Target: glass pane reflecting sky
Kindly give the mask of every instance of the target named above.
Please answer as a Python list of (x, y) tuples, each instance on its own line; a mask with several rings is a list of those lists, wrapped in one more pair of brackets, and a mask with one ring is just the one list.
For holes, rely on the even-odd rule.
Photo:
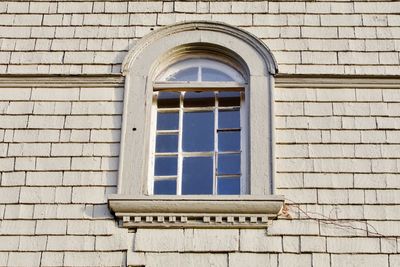
[(226, 132), (219, 132), (218, 135), (218, 147), (219, 151), (240, 151), (240, 131), (228, 131)]
[(218, 157), (218, 174), (222, 175), (227, 174), (240, 174), (240, 154), (238, 153), (236, 154), (219, 154)]
[(167, 81), (197, 81), (198, 79), (198, 67), (191, 67), (193, 68), (189, 68), (181, 70), (175, 73), (167, 78)]
[(179, 114), (178, 112), (174, 112), (162, 113), (158, 112), (157, 117), (157, 130), (177, 130), (179, 125)]
[(187, 157), (183, 159), (183, 169), (182, 190), (182, 194), (213, 194), (213, 157)]
[(220, 110), (218, 114), (218, 125), (219, 129), (230, 128), (240, 128), (240, 111), (238, 110), (228, 110), (230, 111), (224, 110)]
[(217, 81), (221, 82), (225, 82), (234, 81), (234, 79), (228, 75), (216, 69), (208, 68), (202, 68), (202, 81), (206, 81), (217, 82)]
[(162, 176), (177, 175), (177, 157), (171, 156), (173, 157), (156, 157), (155, 160), (155, 175), (158, 176)]
[[(162, 71), (156, 79), (157, 82), (161, 82), (165, 81), (172, 82), (200, 81), (215, 82), (232, 82), (245, 83), (245, 80), (242, 74), (235, 68), (229, 64), (217, 60), (205, 58), (190, 58), (188, 59), (184, 59), (172, 64)], [(200, 78), (198, 77), (199, 69), (202, 74)]]
[(175, 195), (176, 193), (176, 180), (160, 180), (154, 182), (154, 194), (158, 195), (162, 194), (171, 195)]
[(223, 195), (239, 195), (240, 193), (240, 179), (239, 177), (235, 177), (223, 178), (219, 177), (218, 180), (218, 194)]
[[(154, 180), (154, 194), (240, 194), (241, 158), (241, 140), (240, 117), (241, 91), (195, 91), (177, 92), (159, 91), (158, 96), (158, 108), (163, 108), (157, 111), (157, 130), (155, 138), (155, 146), (154, 175), (159, 177)], [(211, 75), (208, 79), (216, 79), (219, 74), (212, 69), (205, 69), (204, 75)], [(178, 154), (179, 162), (180, 170), (178, 170)], [(169, 176), (161, 180), (161, 176)], [(179, 186), (180, 192), (176, 191)], [(177, 185), (178, 181), (182, 184)], [(213, 191), (216, 187), (217, 192)]]
[(183, 151), (191, 152), (210, 151), (214, 151), (214, 112), (210, 111), (206, 111), (204, 112), (185, 112), (183, 116)]
[(176, 134), (172, 134), (174, 135), (157, 135), (156, 142), (156, 152), (177, 152), (178, 150), (178, 135)]

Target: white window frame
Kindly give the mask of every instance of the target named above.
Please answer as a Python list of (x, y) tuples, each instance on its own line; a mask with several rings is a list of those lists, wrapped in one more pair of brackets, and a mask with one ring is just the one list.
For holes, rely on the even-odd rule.
[[(247, 115), (245, 102), (245, 97), (247, 85), (244, 71), (235, 69), (239, 67), (233, 62), (229, 62), (217, 56), (211, 57), (205, 54), (191, 54), (188, 57), (178, 58), (158, 74), (153, 85), (153, 93), (165, 91), (180, 91), (187, 92), (194, 88), (200, 91), (217, 91), (230, 90), (240, 91), (240, 118), (241, 132), (240, 130), (241, 159), (240, 195), (244, 195), (249, 193), (249, 184), (247, 170), (247, 160), (246, 160), (248, 144), (247, 127)], [(155, 99), (153, 97), (151, 118), (150, 145), (148, 177), (149, 177), (147, 186), (149, 195), (154, 195), (154, 168), (156, 132), (157, 111), (158, 111)], [(232, 77), (234, 81), (218, 82), (212, 82), (202, 81), (202, 68), (211, 68), (216, 69)], [(167, 81), (168, 77), (172, 74), (191, 67), (198, 67), (198, 77), (196, 81)], [(182, 179), (182, 172), (183, 168), (182, 163), (183, 158), (182, 151), (178, 151), (177, 195), (181, 195)], [(181, 97), (179, 111), (179, 138), (182, 139), (183, 111), (183, 100)], [(215, 122), (214, 130), (216, 131), (218, 123), (218, 100), (216, 100), (215, 113), (214, 112)], [(213, 195), (217, 195), (216, 180), (216, 175), (214, 172), (213, 177)], [(218, 152), (217, 134), (214, 135), (214, 153)], [(182, 140), (180, 140), (177, 148), (181, 148)], [(213, 163), (215, 168), (215, 155), (214, 155)], [(186, 88), (184, 91), (180, 88)], [(234, 88), (226, 89), (230, 87)]]
[[(206, 22), (188, 22), (165, 27), (148, 35), (139, 41), (135, 48), (129, 52), (123, 64), (123, 73), (125, 77), (124, 107), (121, 134), (121, 150), (119, 164), (118, 194), (108, 196), (111, 210), (123, 221), (123, 227), (146, 227), (165, 226), (166, 221), (174, 223), (179, 218), (181, 224), (174, 224), (178, 227), (205, 227), (198, 224), (200, 216), (206, 227), (210, 227), (210, 222), (218, 227), (266, 227), (268, 219), (276, 217), (284, 202), (283, 196), (274, 195), (274, 176), (273, 93), (274, 75), (277, 71), (276, 63), (269, 49), (257, 38), (241, 29), (220, 23)], [(188, 57), (194, 53), (220, 57), (240, 66), (246, 73), (248, 80), (248, 86), (245, 90), (246, 94), (246, 118), (248, 122), (248, 148), (247, 159), (249, 187), (248, 195), (240, 196), (159, 196), (149, 195), (148, 184), (149, 178), (148, 174), (151, 128), (154, 81), (158, 73), (172, 62), (176, 62), (177, 58)], [(213, 88), (212, 83), (202, 83), (201, 88)], [(236, 88), (238, 83), (226, 84), (224, 88)], [(195, 82), (191, 88), (200, 88)], [(186, 84), (184, 87), (175, 89), (187, 89)], [(171, 86), (165, 83), (165, 87)]]
[[(245, 83), (239, 91), (240, 93), (240, 149), (241, 165), (240, 188), (240, 195), (248, 194), (249, 190), (248, 189), (247, 160), (246, 159), (248, 143), (247, 138), (247, 127), (245, 99)], [(154, 195), (154, 190), (153, 186), (155, 181), (154, 176), (154, 161), (156, 153), (155, 151), (156, 135), (156, 124), (158, 108), (157, 107), (156, 101), (153, 101), (151, 127), (152, 127), (150, 141), (150, 152), (148, 176), (148, 191), (149, 195)], [(183, 168), (182, 163), (184, 153), (181, 150), (182, 139), (183, 114), (184, 110), (182, 96), (180, 101), (179, 111), (179, 129), (178, 154), (177, 195), (182, 195), (182, 172)], [(193, 110), (214, 110), (214, 151), (210, 152), (188, 152), (188, 154), (208, 154), (213, 157), (213, 162), (214, 170), (215, 172), (215, 153), (218, 153), (218, 139), (216, 131), (218, 123), (218, 111), (219, 113), (218, 99), (215, 100), (216, 105), (212, 107), (200, 108), (193, 108)], [(224, 82), (215, 82), (213, 89), (203, 89), (203, 91), (221, 91), (218, 86), (221, 85), (223, 90)], [(217, 195), (217, 176), (214, 172), (213, 177), (213, 195)], [(180, 87), (180, 84), (174, 83), (175, 87)], [(156, 91), (159, 84), (155, 84), (154, 87)], [(169, 154), (176, 154), (175, 152)]]

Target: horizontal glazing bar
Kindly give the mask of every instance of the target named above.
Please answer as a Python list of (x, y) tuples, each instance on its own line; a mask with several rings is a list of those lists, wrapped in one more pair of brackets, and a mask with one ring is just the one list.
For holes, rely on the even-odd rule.
[(223, 175), (225, 174), (216, 175), (219, 177), (217, 178), (240, 178), (241, 174), (231, 174)]
[(160, 113), (166, 113), (175, 112), (179, 112), (180, 109), (178, 108), (159, 108), (156, 110)]
[(186, 107), (181, 109), (185, 112), (189, 112), (204, 111), (214, 111), (215, 109), (215, 107), (213, 106), (209, 106), (205, 107)]
[(174, 91), (186, 91), (202, 89), (214, 89), (217, 91), (225, 90), (234, 91), (244, 91), (244, 87), (246, 84), (239, 83), (235, 82), (169, 82), (165, 82), (161, 83), (153, 83), (153, 87), (155, 91), (173, 90)]
[[(209, 107), (205, 107), (183, 108), (181, 109), (185, 112), (205, 111), (212, 111), (216, 109), (215, 107), (211, 106)], [(179, 108), (158, 108), (157, 112), (158, 111), (160, 113), (165, 113), (178, 112), (179, 110)], [(240, 109), (240, 107), (236, 107), (219, 107), (218, 110), (229, 111), (239, 111)]]
[(177, 179), (177, 176), (169, 176), (165, 175), (167, 176), (154, 176), (154, 180), (172, 180)]
[(156, 156), (168, 157), (171, 156), (178, 156), (178, 153), (176, 152), (156, 152), (155, 155)]
[(222, 154), (234, 154), (241, 153), (241, 150), (236, 150), (238, 151), (220, 151), (217, 153), (221, 155)]
[[(183, 152), (180, 154), (184, 157), (208, 157), (214, 155), (214, 151), (209, 151), (211, 152)], [(173, 156), (177, 156), (178, 154), (178, 153), (160, 152), (156, 153), (155, 152), (155, 156), (160, 156), (164, 157)], [(227, 152), (218, 152), (218, 154), (236, 154), (241, 152), (239, 151), (231, 151)]]
[(167, 134), (165, 135), (170, 134), (178, 134), (179, 132), (179, 130), (158, 130), (155, 132), (159, 135), (162, 135)]
[(208, 157), (213, 155), (215, 153), (212, 151), (208, 152), (183, 152), (181, 153), (183, 157)]
[(217, 129), (217, 132), (234, 131), (237, 132), (237, 131), (241, 131), (241, 128), (225, 128), (223, 129)]

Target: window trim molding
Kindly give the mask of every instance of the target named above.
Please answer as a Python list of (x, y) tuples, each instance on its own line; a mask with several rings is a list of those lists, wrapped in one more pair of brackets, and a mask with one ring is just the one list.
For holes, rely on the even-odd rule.
[[(222, 55), (240, 65), (247, 73), (246, 99), (248, 107), (248, 127), (249, 143), (247, 164), (250, 184), (249, 189), (250, 197), (262, 197), (268, 204), (273, 199), (283, 205), (283, 196), (271, 196), (274, 192), (274, 158), (273, 94), (274, 76), (277, 72), (277, 64), (270, 50), (259, 40), (255, 36), (240, 29), (223, 23), (205, 22), (196, 21), (177, 24), (165, 27), (153, 32), (141, 39), (125, 58), (122, 68), (125, 79), (124, 104), (123, 117), (121, 133), (121, 149), (119, 161), (118, 194), (109, 196), (109, 204), (112, 211), (120, 218), (124, 217), (118, 205), (114, 205), (121, 195), (125, 195), (125, 201), (130, 202), (139, 197), (155, 198), (147, 195), (148, 163), (150, 149), (151, 113), (152, 109), (154, 78), (166, 66), (188, 54), (196, 52), (204, 52)], [(186, 199), (181, 196), (175, 196), (175, 201), (181, 202)], [(219, 198), (213, 195), (213, 201)], [(203, 207), (207, 210), (207, 204)], [(242, 195), (236, 198), (241, 199)]]
[[(147, 35), (140, 39), (134, 48), (129, 51), (122, 64), (122, 72), (124, 76), (131, 72), (136, 61), (148, 46), (162, 39), (164, 40), (178, 34), (184, 32), (202, 31), (211, 32), (229, 35), (236, 38), (240, 41), (249, 45), (262, 57), (267, 67), (268, 74), (274, 75), (278, 73), (277, 63), (269, 48), (256, 37), (252, 34), (239, 28), (224, 23), (203, 21), (193, 21), (191, 22), (178, 23), (172, 25), (166, 26)], [(191, 40), (186, 40), (186, 43), (194, 43), (197, 41)]]

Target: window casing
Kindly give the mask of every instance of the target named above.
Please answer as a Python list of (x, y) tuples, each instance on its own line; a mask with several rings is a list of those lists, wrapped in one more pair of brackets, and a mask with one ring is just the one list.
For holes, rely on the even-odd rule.
[[(119, 167), (118, 194), (108, 196), (110, 208), (122, 222), (121, 226), (131, 228), (148, 227), (266, 227), (268, 219), (276, 217), (283, 204), (283, 196), (273, 195), (274, 160), (273, 145), (274, 141), (273, 130), (273, 76), (276, 72), (276, 62), (267, 47), (259, 40), (245, 31), (225, 24), (208, 22), (189, 22), (169, 26), (152, 33), (140, 40), (136, 46), (127, 56), (123, 64), (123, 73), (125, 77), (124, 107), (121, 134), (121, 149)], [(187, 92), (198, 91), (207, 91), (220, 92), (225, 91), (244, 90), (244, 104), (241, 108), (245, 117), (246, 129), (246, 194), (229, 196), (211, 195), (153, 195), (150, 183), (151, 147), (154, 118), (154, 92), (169, 91)], [(246, 81), (245, 86), (235, 81), (226, 81), (216, 88), (215, 82), (210, 81), (176, 82), (155, 82), (164, 69), (185, 58), (197, 58), (192, 55), (207, 55), (209, 59), (215, 59), (229, 66), (239, 66), (245, 73)]]

